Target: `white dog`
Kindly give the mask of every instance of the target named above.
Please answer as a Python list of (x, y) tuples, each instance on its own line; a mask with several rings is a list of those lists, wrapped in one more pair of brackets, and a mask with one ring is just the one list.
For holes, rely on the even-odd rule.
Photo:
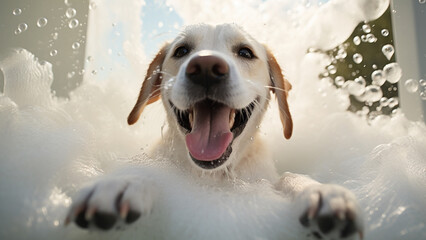
[[(167, 114), (168, 130), (162, 142), (158, 144), (155, 154), (173, 151), (173, 157), (170, 161), (188, 170), (201, 178), (208, 178), (218, 181), (227, 181), (238, 178), (250, 183), (259, 179), (266, 179), (274, 183), (276, 189), (292, 199), (300, 211), (300, 223), (308, 232), (308, 237), (316, 239), (343, 239), (357, 237), (357, 232), (362, 239), (362, 221), (361, 212), (353, 194), (344, 188), (334, 185), (321, 184), (305, 176), (287, 173), (280, 177), (276, 172), (273, 161), (268, 155), (258, 134), (258, 127), (269, 102), (271, 92), (276, 95), (285, 138), (289, 139), (292, 134), (293, 124), (287, 101), (287, 95), (292, 86), (284, 78), (279, 65), (270, 50), (255, 40), (233, 23), (215, 26), (205, 25), (189, 26), (172, 42), (161, 48), (149, 67), (137, 101), (128, 118), (129, 125), (135, 123), (147, 105), (161, 99)], [(73, 221), (82, 228), (94, 227), (106, 230), (112, 228), (120, 217), (129, 225), (152, 208), (158, 195), (155, 188), (136, 177), (127, 177), (125, 175), (119, 179), (103, 180), (92, 186), (84, 189), (74, 200), (66, 220), (67, 223)]]

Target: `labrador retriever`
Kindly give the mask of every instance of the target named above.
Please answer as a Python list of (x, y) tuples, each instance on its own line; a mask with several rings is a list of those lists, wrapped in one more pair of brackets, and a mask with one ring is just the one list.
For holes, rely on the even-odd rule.
[[(321, 184), (304, 175), (289, 173), (278, 176), (272, 159), (270, 159), (258, 133), (258, 128), (272, 95), (276, 96), (285, 139), (290, 139), (293, 129), (293, 123), (287, 100), (291, 85), (284, 77), (281, 69), (271, 50), (258, 42), (238, 26), (234, 24), (224, 24), (215, 26), (201, 24), (188, 27), (171, 42), (164, 45), (150, 64), (136, 103), (128, 118), (129, 125), (136, 123), (146, 106), (161, 99), (167, 115), (168, 131), (153, 153), (160, 155), (165, 152), (173, 151), (173, 157), (170, 161), (202, 178), (209, 177), (221, 181), (238, 178), (248, 182), (263, 179), (273, 182), (276, 189), (293, 200), (300, 211), (298, 222), (306, 229), (308, 238), (319, 239), (342, 239), (362, 237), (363, 229), (361, 211), (353, 194), (342, 187), (329, 184)], [(82, 190), (75, 198), (65, 222), (74, 222), (83, 229), (92, 226), (105, 230), (110, 229), (122, 218), (126, 224), (133, 223), (152, 208), (158, 195), (151, 185), (145, 184), (137, 178), (125, 178), (104, 180)]]

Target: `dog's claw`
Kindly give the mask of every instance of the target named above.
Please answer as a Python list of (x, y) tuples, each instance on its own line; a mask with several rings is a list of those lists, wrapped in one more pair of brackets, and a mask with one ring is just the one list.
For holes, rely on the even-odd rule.
[(117, 220), (117, 216), (115, 214), (109, 213), (100, 212), (96, 212), (94, 215), (93, 219), (96, 226), (100, 229), (104, 230), (108, 230), (112, 228), (115, 224)]

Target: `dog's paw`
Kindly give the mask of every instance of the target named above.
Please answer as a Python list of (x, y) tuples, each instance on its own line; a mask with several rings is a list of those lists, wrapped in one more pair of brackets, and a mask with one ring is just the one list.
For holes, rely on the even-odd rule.
[(150, 213), (152, 209), (155, 196), (155, 191), (152, 185), (137, 178), (129, 179), (109, 179), (101, 181), (89, 187), (83, 188), (74, 199), (65, 221), (65, 225), (74, 221), (76, 225), (82, 228), (97, 228), (103, 230), (108, 230), (116, 226), (133, 223), (141, 217)]
[(362, 214), (354, 195), (348, 190), (342, 187), (335, 185), (319, 185), (309, 187), (300, 194), (297, 200), (302, 208), (302, 213), (299, 218), (299, 221), (308, 232), (307, 234), (308, 238), (315, 239), (350, 239), (363, 238), (363, 233)]

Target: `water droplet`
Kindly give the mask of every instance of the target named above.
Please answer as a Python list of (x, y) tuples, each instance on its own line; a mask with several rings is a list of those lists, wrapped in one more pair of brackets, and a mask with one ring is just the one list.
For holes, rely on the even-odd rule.
[(17, 8), (12, 11), (13, 15), (15, 15), (16, 16), (21, 14), (22, 12), (23, 11), (19, 8)]
[(371, 75), (372, 81), (374, 85), (381, 86), (385, 83), (386, 79), (382, 70), (376, 70), (374, 71), (373, 71)]
[(336, 80), (334, 81), (337, 86), (341, 87), (343, 86), (345, 81), (344, 77), (340, 76), (338, 76), (334, 79)]
[(93, 58), (92, 56), (88, 56), (86, 60), (88, 61), (86, 62), (90, 62), (94, 59)]
[(333, 65), (329, 65), (327, 68), (328, 72), (331, 74), (335, 74), (337, 71), (336, 67)]
[(394, 53), (394, 48), (391, 44), (387, 44), (383, 46), (382, 49), (383, 54), (385, 55), (388, 60), (390, 60), (392, 57)]
[(419, 87), (419, 82), (415, 81), (417, 80), (411, 79), (407, 79), (409, 80), (406, 80), (404, 84), (406, 89), (407, 89), (408, 92), (413, 93), (417, 91)]
[(387, 29), (382, 29), (381, 32), (382, 36), (383, 36), (387, 37), (389, 34), (389, 30)]
[(359, 45), (361, 42), (361, 40), (359, 36), (355, 36), (353, 39), (353, 43), (356, 45)]
[(377, 39), (374, 34), (369, 33), (369, 34), (366, 35), (367, 41), (367, 42), (372, 43), (376, 42), (377, 40)]
[(89, 5), (89, 10), (94, 10), (98, 7), (97, 6), (95, 2), (91, 2)]
[(159, 22), (158, 23), (158, 28), (162, 28), (163, 26), (164, 25), (162, 21), (161, 21)]
[(73, 8), (68, 8), (65, 13), (66, 17), (70, 19), (73, 18), (76, 14), (76, 10)]
[(426, 80), (424, 79), (420, 79), (419, 81), (419, 85), (423, 87), (426, 87)]
[(369, 24), (365, 24), (362, 26), (362, 30), (366, 33), (370, 33), (371, 31), (371, 26)]
[(425, 101), (426, 101), (426, 90), (425, 90), (421, 92), (420, 95), (421, 99)]
[(85, 70), (83, 69), (81, 69), (78, 74), (81, 75), (83, 75), (85, 72)]
[(392, 98), (394, 97), (388, 99), (388, 105), (391, 109), (392, 108), (398, 105), (399, 102), (397, 98)]
[(76, 42), (75, 41), (72, 45), (72, 49), (76, 50), (80, 48), (80, 43)]
[(27, 30), (28, 29), (28, 25), (26, 23), (23, 23), (19, 24), (17, 29), (21, 32), (18, 33), (21, 33)]
[(57, 40), (58, 39), (58, 35), (59, 35), (57, 32), (53, 32), (55, 33), (51, 33), (53, 34), (51, 35), (54, 40)]
[(70, 29), (73, 29), (77, 27), (79, 23), (80, 22), (76, 19), (72, 19), (70, 20), (68, 25)]
[(361, 38), (362, 42), (367, 42), (367, 35), (362, 35)]
[(363, 56), (361, 54), (357, 53), (356, 52), (353, 56), (353, 61), (358, 64), (360, 64), (363, 60)]
[(73, 77), (74, 77), (75, 73), (76, 72), (72, 71), (67, 73), (67, 78), (70, 79)]
[(400, 79), (402, 75), (402, 70), (398, 63), (390, 63), (384, 66), (383, 70), (386, 76), (388, 82), (393, 83), (397, 83)]
[(346, 53), (345, 49), (341, 48), (342, 49), (339, 49), (336, 55), (336, 59), (344, 59), (347, 55), (347, 51)]
[(377, 68), (377, 66), (378, 65), (374, 64), (373, 63), (372, 68), (376, 70)]
[(419, 0), (419, 3), (422, 4), (426, 3), (426, 0)]
[(91, 73), (94, 75), (98, 74), (97, 73), (96, 69), (95, 71), (94, 69)]
[(48, 18), (41, 17), (43, 18), (39, 18), (37, 22), (37, 26), (40, 28), (41, 28), (47, 25), (48, 20), (46, 19)]
[(55, 49), (54, 49), (50, 51), (50, 56), (52, 56), (52, 57), (57, 55), (58, 51)]
[(18, 28), (19, 29), (15, 29), (14, 34), (17, 35), (23, 32)]

